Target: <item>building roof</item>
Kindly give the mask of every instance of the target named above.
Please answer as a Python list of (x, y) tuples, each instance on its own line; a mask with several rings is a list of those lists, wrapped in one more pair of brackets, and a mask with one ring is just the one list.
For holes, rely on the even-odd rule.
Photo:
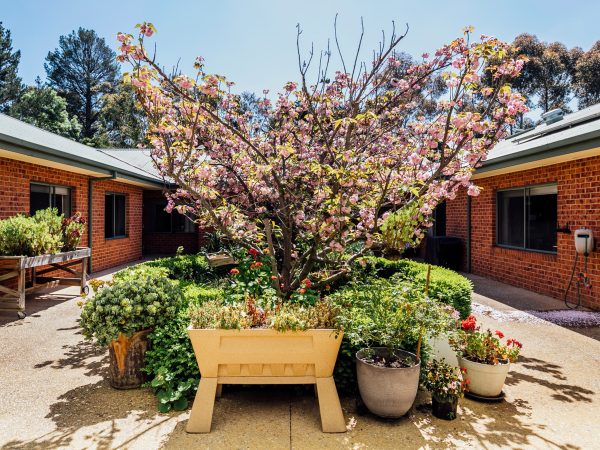
[(490, 151), (486, 160), (483, 164), (475, 173), (474, 178), (480, 178), (508, 172), (515, 171), (577, 159), (600, 155), (600, 103), (565, 116), (563, 119), (551, 124), (542, 123), (531, 129), (508, 137), (499, 143)]
[(163, 180), (153, 167), (149, 154), (141, 150), (103, 150), (94, 148), (44, 130), (0, 113), (0, 156), (16, 159), (88, 175), (101, 177), (115, 175), (117, 180), (140, 185), (147, 187), (158, 188), (164, 185)]

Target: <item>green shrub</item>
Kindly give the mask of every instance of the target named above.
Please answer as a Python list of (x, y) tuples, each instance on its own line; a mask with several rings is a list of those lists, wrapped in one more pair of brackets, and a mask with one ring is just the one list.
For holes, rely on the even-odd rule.
[[(452, 306), (457, 310), (462, 318), (466, 318), (471, 313), (471, 305), (472, 283), (465, 277), (451, 270), (437, 266), (431, 266), (429, 293), (430, 297)], [(362, 261), (365, 266), (362, 273), (370, 277), (393, 278), (399, 281), (407, 280), (424, 289), (426, 282), (428, 265), (407, 259), (394, 260), (378, 257), (367, 257)]]
[(178, 283), (168, 278), (166, 269), (138, 266), (126, 271), (122, 271), (116, 274), (112, 282), (92, 284), (97, 288), (96, 295), (85, 302), (82, 309), (80, 323), (85, 337), (89, 339), (95, 339), (99, 345), (106, 345), (118, 338), (120, 333), (130, 336), (138, 331), (155, 327), (167, 322), (177, 315), (183, 304), (183, 298), (181, 289)]
[(208, 301), (221, 300), (223, 299), (225, 294), (223, 288), (217, 285), (209, 285), (211, 284), (200, 285), (193, 283), (187, 283), (182, 287), (184, 296), (188, 305), (202, 304)]
[[(207, 258), (203, 255), (178, 255), (159, 259), (142, 263), (132, 267), (146, 266), (144, 267), (162, 268), (167, 271), (169, 278), (176, 280), (199, 282), (209, 281), (215, 278), (212, 268), (209, 266)], [(126, 271), (131, 270), (131, 267), (123, 270)]]
[(60, 230), (58, 235), (53, 235), (49, 224), (44, 221), (22, 215), (17, 215), (0, 221), (0, 255), (7, 256), (36, 256), (46, 254), (59, 252), (62, 246)]
[(177, 316), (164, 324), (156, 327), (149, 336), (151, 344), (145, 355), (145, 371), (153, 379), (146, 385), (153, 389), (158, 399), (158, 408), (160, 412), (167, 412), (172, 409), (183, 410), (187, 408), (191, 397), (196, 391), (200, 376), (196, 359), (187, 332), (187, 328), (190, 322), (186, 311), (182, 308)]

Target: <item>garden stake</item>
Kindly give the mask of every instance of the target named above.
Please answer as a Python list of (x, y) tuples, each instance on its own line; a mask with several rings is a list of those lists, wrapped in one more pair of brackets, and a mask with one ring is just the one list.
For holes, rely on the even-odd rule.
[[(429, 263), (426, 277), (425, 294), (427, 297), (429, 294), (430, 275), (431, 273), (431, 266)], [(417, 344), (416, 355), (417, 359), (420, 360), (420, 354), (422, 341), (422, 337), (423, 333), (421, 329), (418, 340)]]

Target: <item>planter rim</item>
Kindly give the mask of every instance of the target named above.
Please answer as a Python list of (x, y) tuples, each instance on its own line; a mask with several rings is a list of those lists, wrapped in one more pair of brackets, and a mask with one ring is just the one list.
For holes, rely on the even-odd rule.
[(414, 353), (404, 350), (397, 350), (408, 354), (414, 357), (417, 362), (413, 366), (407, 367), (383, 367), (372, 364), (365, 361), (358, 357), (358, 353), (364, 350), (371, 349), (387, 349), (387, 347), (365, 347), (356, 352), (355, 356), (357, 361), (359, 361), (362, 363), (374, 368), (378, 370), (408, 370), (413, 369), (420, 366), (421, 359), (417, 357)]
[(332, 328), (311, 328), (304, 330), (289, 330), (279, 331), (273, 328), (249, 328), (233, 329), (211, 328), (195, 328), (191, 325), (187, 327), (187, 331), (191, 331), (232, 332), (252, 332), (256, 333), (260, 332), (265, 333), (270, 333), (274, 332), (279, 334), (294, 333), (302, 333), (320, 331), (324, 332), (327, 331), (336, 333), (343, 334), (343, 331)]
[(461, 359), (467, 361), (472, 364), (478, 365), (486, 367), (490, 367), (503, 366), (510, 365), (511, 363), (510, 361), (505, 363), (491, 364), (486, 364), (477, 362), (461, 356), (457, 356), (457, 357), (460, 361)]

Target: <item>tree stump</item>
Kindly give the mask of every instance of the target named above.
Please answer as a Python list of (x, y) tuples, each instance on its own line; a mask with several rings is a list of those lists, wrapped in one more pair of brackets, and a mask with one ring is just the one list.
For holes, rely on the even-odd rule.
[(113, 388), (120, 389), (130, 389), (139, 388), (145, 380), (145, 374), (141, 370), (144, 366), (145, 353), (148, 346), (147, 336), (151, 330), (142, 330), (134, 334), (130, 337), (120, 334), (118, 339), (111, 342), (109, 346), (110, 364), (110, 383)]

